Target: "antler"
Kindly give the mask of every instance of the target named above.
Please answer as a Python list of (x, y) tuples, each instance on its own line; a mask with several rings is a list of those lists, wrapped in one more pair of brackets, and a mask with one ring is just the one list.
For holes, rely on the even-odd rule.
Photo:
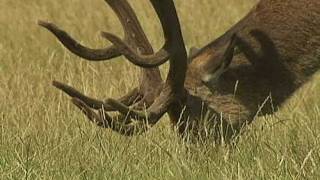
[[(153, 54), (153, 49), (145, 35), (140, 24), (131, 7), (125, 0), (107, 0), (106, 2), (109, 4), (120, 20), (121, 23), (124, 28), (126, 42), (137, 49), (142, 54)], [(135, 88), (126, 95), (119, 99), (119, 101), (127, 105), (131, 105), (138, 101), (137, 105), (141, 108), (146, 105), (148, 107), (159, 93), (161, 88), (162, 81), (158, 67), (150, 69), (142, 69), (139, 88)], [(90, 61), (95, 61), (108, 60), (121, 55), (117, 47), (113, 46), (101, 49), (92, 49), (84, 46), (75, 41), (69, 34), (60, 29), (54, 24), (42, 21), (39, 21), (39, 25), (46, 28), (56, 36), (65, 47), (75, 54)], [(69, 95), (80, 99), (92, 108), (97, 109), (104, 107), (104, 111), (112, 111), (114, 109), (102, 101), (87, 97), (71, 87), (59, 82), (53, 82), (54, 86), (64, 91)]]
[[(68, 34), (49, 23), (40, 22), (39, 24), (54, 33), (61, 42), (72, 52), (82, 57), (93, 60), (110, 59), (121, 54), (125, 56), (130, 61), (139, 66), (146, 67), (155, 67), (165, 62), (170, 58), (170, 66), (168, 75), (165, 83), (159, 96), (152, 101), (145, 111), (141, 111), (141, 104), (134, 108), (128, 107), (136, 101), (134, 97), (144, 102), (136, 91), (132, 91), (132, 95), (126, 96), (118, 100), (108, 99), (104, 102), (87, 97), (82, 94), (73, 88), (62, 83), (54, 82), (53, 85), (65, 92), (72, 97), (72, 102), (85, 113), (87, 117), (98, 125), (105, 128), (109, 127), (118, 132), (125, 135), (132, 135), (146, 131), (149, 127), (145, 124), (155, 125), (167, 111), (171, 117), (175, 116), (177, 119), (180, 114), (185, 94), (184, 85), (187, 63), (187, 56), (178, 18), (173, 1), (171, 0), (150, 0), (161, 22), (164, 34), (166, 40), (164, 46), (157, 53), (151, 54), (152, 49), (150, 44), (147, 40), (137, 19), (132, 9), (126, 0), (105, 0), (116, 13), (125, 29), (125, 38), (123, 40), (109, 33), (102, 33), (103, 37), (111, 41), (115, 45), (108, 48), (95, 50), (84, 47), (71, 38)], [(120, 114), (112, 118), (105, 112), (112, 110), (117, 110)], [(149, 82), (157, 82), (160, 76), (152, 77), (146, 75), (145, 77), (149, 77)], [(156, 90), (151, 88), (153, 98), (160, 93)], [(162, 83), (153, 83), (157, 87), (162, 88)], [(130, 123), (130, 119), (138, 120), (138, 123)], [(99, 109), (99, 114), (95, 112), (90, 108)], [(132, 36), (131, 37), (131, 33), (136, 33)]]
[[(140, 24), (131, 7), (125, 0), (106, 0), (106, 1), (118, 17), (121, 23), (124, 28), (124, 41), (128, 42), (130, 45), (134, 46), (138, 43), (142, 48), (138, 50), (147, 51), (148, 54), (152, 54), (153, 52), (152, 48), (145, 35)], [(92, 49), (84, 46), (79, 43), (66, 32), (55, 25), (55, 24), (39, 20), (38, 24), (53, 33), (64, 46), (73, 53), (85, 59), (92, 61), (102, 61), (114, 58), (122, 55), (118, 48), (111, 46), (106, 48), (98, 49)], [(144, 51), (140, 53), (145, 53)]]
[[(134, 110), (117, 101), (110, 99), (108, 101), (110, 105), (119, 111), (122, 115), (126, 115), (126, 117), (146, 122), (151, 126), (157, 123), (164, 113), (168, 112), (170, 116), (179, 116), (181, 111), (177, 110), (177, 108), (181, 110), (185, 94), (184, 85), (187, 63), (187, 56), (178, 18), (174, 4), (172, 0), (150, 0), (160, 20), (166, 41), (164, 48), (154, 55), (150, 55), (149, 57), (156, 57), (160, 53), (165, 53), (170, 59), (170, 66), (168, 76), (164, 86), (159, 96), (155, 100), (153, 104), (145, 111), (140, 111)], [(109, 35), (105, 37), (107, 38), (117, 47), (122, 49), (125, 42), (121, 42), (117, 40), (113, 39), (114, 35)], [(139, 57), (139, 60), (146, 60), (143, 57), (132, 51), (127, 54), (123, 54), (128, 58), (135, 57)], [(178, 115), (175, 113), (179, 112)]]
[[(93, 61), (98, 61), (110, 59), (117, 57), (123, 54), (127, 57), (129, 61), (136, 65), (143, 67), (155, 67), (164, 63), (168, 60), (169, 56), (165, 50), (161, 50), (157, 53), (153, 55), (145, 55), (154, 53), (151, 46), (142, 30), (142, 28), (133, 10), (127, 2), (123, 0), (115, 1), (117, 0), (105, 0), (111, 7), (118, 17), (125, 31), (125, 35), (123, 40), (109, 33), (103, 32), (102, 36), (112, 40), (113, 43), (117, 42), (118, 47), (112, 46), (106, 48), (100, 49), (93, 49), (86, 47), (79, 43), (74, 39), (66, 32), (54, 24), (43, 21), (39, 21), (38, 24), (52, 32), (65, 47), (73, 53), (85, 59)], [(143, 48), (132, 49), (132, 47), (137, 47), (137, 42), (138, 44), (141, 37), (141, 44)], [(140, 52), (141, 54), (137, 55), (132, 52), (137, 52), (141, 51), (148, 51), (149, 53)], [(122, 48), (119, 48), (120, 44)]]

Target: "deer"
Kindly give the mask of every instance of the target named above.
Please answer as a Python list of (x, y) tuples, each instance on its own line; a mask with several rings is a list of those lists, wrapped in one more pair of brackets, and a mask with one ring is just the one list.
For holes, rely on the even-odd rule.
[[(141, 74), (138, 87), (118, 99), (108, 98), (104, 100), (99, 100), (85, 95), (69, 85), (54, 80), (52, 85), (71, 97), (71, 102), (92, 122), (100, 127), (110, 129), (125, 136), (132, 136), (145, 133), (161, 120), (164, 114), (168, 114), (172, 125), (182, 137), (198, 137), (207, 136), (218, 142), (222, 140), (230, 141), (239, 135), (243, 128), (248, 126), (258, 117), (277, 112), (279, 108), (319, 70), (320, 66), (320, 0), (261, 0), (238, 22), (223, 34), (200, 49), (194, 50), (188, 55), (182, 34), (179, 20), (173, 0), (149, 0), (160, 21), (165, 41), (161, 49), (155, 52), (147, 38), (133, 9), (126, 0), (105, 0), (118, 17), (123, 27), (125, 34), (123, 39), (113, 34), (106, 32), (101, 32), (101, 36), (113, 44), (109, 47), (98, 49), (93, 49), (80, 44), (66, 32), (51, 22), (39, 21), (38, 24), (51, 32), (68, 50), (84, 59), (91, 61), (100, 61), (109, 60), (122, 55), (131, 63), (141, 68)], [(169, 70), (165, 81), (162, 80), (158, 66), (169, 61)], [(112, 117), (109, 112), (116, 112)]]

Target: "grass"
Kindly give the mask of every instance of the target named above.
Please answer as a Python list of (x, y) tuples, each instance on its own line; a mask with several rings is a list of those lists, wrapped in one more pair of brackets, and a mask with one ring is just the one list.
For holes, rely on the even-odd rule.
[[(0, 179), (320, 179), (319, 131), (320, 101), (318, 94), (320, 87), (316, 81), (318, 77), (295, 94), (276, 115), (258, 119), (244, 134), (235, 148), (193, 145), (182, 143), (170, 126), (167, 117), (163, 118), (162, 122), (145, 135), (129, 138), (120, 136), (108, 130), (101, 129), (92, 124), (69, 102), (67, 97), (49, 85), (53, 79), (71, 84), (90, 96), (101, 98), (110, 97), (117, 97), (126, 92), (138, 83), (139, 72), (137, 68), (121, 59), (100, 63), (86, 62), (71, 54), (57, 42), (53, 36), (35, 24), (38, 19), (51, 20), (90, 47), (101, 47), (107, 44), (99, 35), (99, 30), (107, 30), (117, 34), (122, 34), (120, 24), (111, 11), (102, 0), (83, 1), (79, 0), (57, 1), (42, 0), (24, 1), (0, 0), (0, 141)], [(218, 36), (248, 12), (257, 0), (214, 0), (187, 0), (175, 0), (181, 21), (183, 32), (187, 46), (203, 46)], [(146, 0), (131, 0), (148, 36), (155, 48), (159, 48), (163, 42), (158, 21)], [(163, 66), (162, 71), (164, 76), (168, 66)]]

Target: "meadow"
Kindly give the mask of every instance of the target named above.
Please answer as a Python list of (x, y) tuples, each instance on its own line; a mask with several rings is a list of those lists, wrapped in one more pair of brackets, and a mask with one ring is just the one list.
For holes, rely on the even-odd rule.
[[(102, 30), (119, 34), (123, 34), (119, 21), (103, 0), (54, 0), (28, 0), (23, 1), (1, 0), (0, 5), (0, 179), (69, 179), (232, 179), (320, 179), (320, 116), (319, 75), (316, 76), (288, 101), (276, 114), (258, 119), (245, 130), (235, 147), (217, 146), (213, 144), (201, 145), (186, 143), (179, 138), (171, 127), (167, 116), (147, 134), (134, 137), (123, 137), (107, 129), (102, 129), (89, 122), (79, 110), (71, 104), (68, 97), (51, 86), (52, 80), (57, 80), (70, 84), (88, 95), (102, 99), (108, 97), (119, 97), (138, 84), (139, 69), (122, 58), (97, 63), (85, 61), (70, 53), (48, 32), (36, 24), (38, 19), (47, 20), (55, 23), (67, 31), (84, 44), (94, 48), (103, 47), (109, 44), (98, 34)], [(258, 0), (175, 0), (186, 45), (201, 47), (220, 35), (247, 13)], [(160, 25), (155, 14), (147, 0), (130, 0), (139, 18), (148, 37), (156, 50), (164, 43)], [(164, 65), (161, 69), (164, 78), (169, 65)]]

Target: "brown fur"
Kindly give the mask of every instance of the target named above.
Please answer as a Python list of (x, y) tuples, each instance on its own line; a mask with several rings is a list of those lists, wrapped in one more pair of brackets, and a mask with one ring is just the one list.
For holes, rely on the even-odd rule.
[[(187, 108), (191, 115), (196, 114), (193, 118), (199, 119), (199, 112), (194, 113), (196, 109), (195, 106), (202, 106), (200, 102), (204, 102), (207, 107), (218, 115), (223, 112), (224, 121), (236, 128), (238, 128), (244, 124), (253, 120), (256, 114), (261, 115), (274, 112), (300, 87), (319, 69), (320, 65), (320, 1), (316, 0), (261, 0), (246, 16), (223, 35), (202, 49), (192, 57), (192, 61), (188, 68), (185, 86), (190, 95), (188, 99)], [(207, 73), (207, 69), (217, 65), (221, 61), (217, 55), (230, 40), (231, 37), (235, 32), (239, 38), (237, 46), (242, 53), (235, 55), (232, 63), (229, 68), (219, 79), (218, 83), (213, 86), (207, 86), (201, 82), (201, 76)], [(194, 103), (194, 97), (201, 99), (198, 103)]]

